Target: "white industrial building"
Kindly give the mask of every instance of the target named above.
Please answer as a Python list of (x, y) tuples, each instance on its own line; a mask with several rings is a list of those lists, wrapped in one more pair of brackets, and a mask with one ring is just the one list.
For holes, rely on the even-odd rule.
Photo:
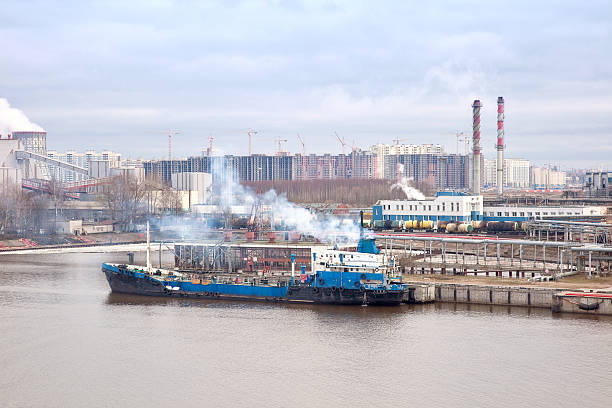
[(452, 192), (438, 192), (434, 198), (422, 200), (379, 200), (373, 207), (373, 220), (402, 220), (406, 221), (410, 220), (441, 221), (461, 221), (465, 222), (481, 220), (483, 211), (483, 196), (478, 196), (468, 195), (464, 193)]
[(452, 221), (467, 222), (480, 220), (487, 221), (525, 221), (537, 219), (564, 218), (580, 218), (599, 217), (605, 215), (607, 210), (605, 206), (568, 206), (564, 207), (511, 205), (483, 205), (483, 197), (479, 195), (468, 195), (464, 193), (452, 192), (438, 192), (435, 197), (422, 200), (379, 200), (372, 208), (372, 221), (400, 220), (405, 221), (412, 220), (437, 221)]
[(205, 204), (208, 200), (208, 196), (210, 192), (212, 184), (212, 176), (210, 173), (198, 172), (183, 172), (172, 174), (172, 188), (185, 194), (188, 201), (188, 208), (190, 209), (199, 204)]

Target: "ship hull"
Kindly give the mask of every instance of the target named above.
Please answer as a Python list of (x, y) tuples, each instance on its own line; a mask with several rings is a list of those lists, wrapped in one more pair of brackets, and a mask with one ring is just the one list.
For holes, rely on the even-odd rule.
[(194, 298), (220, 300), (239, 300), (327, 304), (350, 305), (399, 305), (403, 297), (403, 291), (390, 291), (302, 286), (267, 287), (243, 285), (217, 284), (213, 283), (206, 285), (182, 282), (180, 286), (167, 286), (168, 282), (163, 282), (143, 273), (127, 271), (119, 269), (115, 270), (105, 267), (101, 268), (105, 274), (112, 292), (118, 293), (147, 296), (182, 298)]

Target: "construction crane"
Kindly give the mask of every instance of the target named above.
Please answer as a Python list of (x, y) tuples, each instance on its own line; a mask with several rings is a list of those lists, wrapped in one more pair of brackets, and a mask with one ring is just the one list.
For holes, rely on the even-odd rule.
[(455, 131), (457, 132), (455, 133), (456, 139), (456, 155), (459, 155), (459, 143), (460, 139), (462, 142), (464, 139), (464, 132)]
[(247, 131), (249, 139), (248, 142), (248, 151), (249, 157), (252, 153), (252, 136), (253, 136), (259, 133), (256, 131), (254, 131), (250, 128), (248, 132)]
[(168, 160), (171, 161), (172, 159), (172, 136), (174, 135), (178, 135), (180, 132), (177, 130), (169, 130), (168, 133)]
[(213, 146), (213, 141), (214, 139), (211, 134), (208, 138), (209, 144), (208, 156), (212, 156)]
[(177, 135), (180, 133), (179, 130), (174, 130), (170, 129), (172, 130), (162, 131), (156, 131), (146, 132), (149, 133), (162, 134), (166, 134), (168, 137), (168, 161), (172, 160), (172, 137), (173, 135)]
[(297, 136), (299, 140), (302, 145), (302, 156), (305, 156), (305, 144), (303, 139), (298, 132)]
[(345, 152), (345, 147), (347, 144), (344, 139), (339, 136), (335, 130), (334, 133), (336, 137), (339, 141), (342, 147), (342, 153), (344, 156)]
[(279, 155), (279, 157), (282, 153), (282, 147), (281, 143), (285, 143), (289, 141), (286, 139), (281, 139), (280, 135), (279, 137), (275, 139), (278, 145), (277, 155)]

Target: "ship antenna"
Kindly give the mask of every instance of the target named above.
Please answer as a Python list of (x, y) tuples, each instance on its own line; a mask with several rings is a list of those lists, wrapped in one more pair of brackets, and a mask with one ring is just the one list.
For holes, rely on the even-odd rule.
[(147, 272), (151, 273), (151, 256), (150, 235), (150, 225), (149, 220), (147, 220), (146, 233), (147, 247), (146, 258), (146, 262)]

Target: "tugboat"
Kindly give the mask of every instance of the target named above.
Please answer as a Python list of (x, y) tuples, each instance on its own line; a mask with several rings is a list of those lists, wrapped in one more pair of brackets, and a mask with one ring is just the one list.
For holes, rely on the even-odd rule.
[(132, 265), (103, 263), (102, 267), (112, 292), (149, 296), (270, 301), (283, 302), (361, 305), (400, 305), (407, 286), (390, 277), (394, 269), (392, 260), (389, 266), (385, 255), (380, 254), (373, 239), (365, 239), (362, 232), (356, 252), (335, 249), (327, 250), (320, 254), (313, 253), (314, 273), (306, 274), (304, 266), (297, 280), (295, 274), (295, 256), (291, 256), (291, 279), (272, 283), (265, 279), (254, 277), (241, 280), (213, 278), (209, 280), (194, 278), (189, 274), (171, 270), (151, 268), (149, 234), (147, 226), (147, 267)]

